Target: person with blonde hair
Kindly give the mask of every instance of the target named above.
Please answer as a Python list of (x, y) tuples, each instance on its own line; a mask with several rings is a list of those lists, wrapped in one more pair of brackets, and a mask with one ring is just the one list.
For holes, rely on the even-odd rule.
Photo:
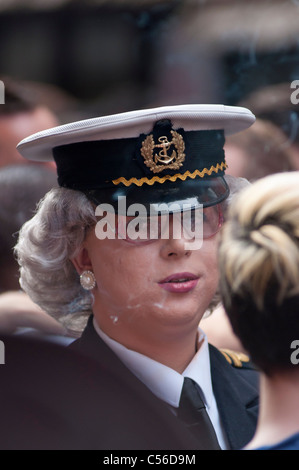
[(228, 217), (220, 238), (219, 253), (220, 277), (220, 290), (225, 308), (235, 333), (239, 338), (253, 361), (261, 371), (260, 388), (261, 402), (257, 430), (247, 449), (299, 449), (299, 411), (298, 407), (299, 385), (298, 351), (299, 325), (299, 172), (274, 174), (261, 179), (242, 191), (229, 208)]

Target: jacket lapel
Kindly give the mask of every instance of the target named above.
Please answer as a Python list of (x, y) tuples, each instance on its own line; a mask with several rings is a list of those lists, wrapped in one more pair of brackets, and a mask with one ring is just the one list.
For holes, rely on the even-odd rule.
[(213, 388), (219, 411), (221, 418), (229, 443), (231, 449), (242, 449), (252, 438), (256, 428), (258, 409), (258, 373), (254, 370), (244, 370), (236, 368), (229, 364), (219, 350), (210, 345), (211, 369)]
[[(231, 449), (239, 449), (245, 446), (253, 436), (256, 426), (258, 408), (257, 404), (258, 398), (257, 373), (254, 371), (244, 371), (235, 368), (229, 364), (219, 350), (210, 345), (211, 370), (213, 389), (221, 418), (229, 443)], [(149, 400), (159, 401), (140, 380), (136, 378), (114, 353), (100, 338), (94, 329), (91, 316), (85, 329), (81, 337), (69, 346), (79, 350), (92, 357), (98, 359), (102, 366), (115, 371), (120, 378)], [(248, 381), (246, 376), (252, 376), (252, 380)], [(198, 444), (192, 448), (201, 449)], [(190, 438), (191, 445), (193, 439)]]
[[(198, 450), (202, 450), (202, 445), (196, 441), (192, 434), (182, 425), (171, 411), (167, 405), (158, 398), (129, 370), (99, 336), (94, 329), (91, 316), (85, 329), (80, 338), (72, 343), (69, 347), (80, 351), (86, 355), (98, 361), (101, 367), (113, 371), (116, 376), (120, 379), (126, 389), (133, 390), (136, 395), (141, 397), (145, 406), (145, 417), (148, 417), (149, 410), (153, 410), (160, 418), (160, 428), (165, 426), (166, 431), (169, 427), (168, 433), (163, 440), (167, 442), (171, 449)], [(120, 398), (123, 392), (120, 389)], [(166, 445), (162, 441), (161, 446)]]
[[(137, 385), (141, 383), (135, 376), (121, 361), (111, 349), (106, 344), (95, 331), (93, 324), (93, 315), (91, 315), (81, 337), (72, 343), (70, 347), (78, 350), (98, 361), (101, 365), (101, 366), (114, 371), (123, 380), (133, 382)], [(142, 389), (146, 387), (142, 384)]]

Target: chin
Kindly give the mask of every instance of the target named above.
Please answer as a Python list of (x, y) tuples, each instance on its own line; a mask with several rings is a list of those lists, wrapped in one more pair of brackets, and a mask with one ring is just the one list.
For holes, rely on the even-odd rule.
[(201, 319), (202, 315), (198, 310), (198, 304), (195, 309), (194, 305), (189, 307), (181, 308), (176, 304), (173, 308), (164, 306), (164, 308), (159, 310), (155, 310), (155, 316), (160, 320), (160, 324), (172, 326), (193, 325), (196, 329)]

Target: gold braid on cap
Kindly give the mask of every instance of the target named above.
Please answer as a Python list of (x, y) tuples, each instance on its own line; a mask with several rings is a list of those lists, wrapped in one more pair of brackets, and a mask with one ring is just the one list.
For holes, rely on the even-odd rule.
[(213, 172), (218, 173), (218, 171), (222, 171), (223, 169), (227, 168), (227, 164), (223, 161), (221, 164), (217, 163), (216, 167), (212, 165), (209, 169), (205, 168), (201, 171), (196, 169), (192, 174), (190, 171), (186, 171), (184, 174), (176, 174), (172, 176), (168, 175), (161, 177), (155, 176), (149, 179), (146, 177), (139, 179), (133, 177), (128, 180), (123, 177), (111, 181), (115, 185), (122, 183), (126, 186), (130, 186), (130, 185), (134, 184), (138, 186), (142, 186), (144, 184), (152, 185), (156, 182), (163, 184), (166, 181), (170, 181), (174, 182), (178, 179), (185, 181), (188, 177), (194, 179), (198, 176), (202, 178), (206, 175), (210, 176)]

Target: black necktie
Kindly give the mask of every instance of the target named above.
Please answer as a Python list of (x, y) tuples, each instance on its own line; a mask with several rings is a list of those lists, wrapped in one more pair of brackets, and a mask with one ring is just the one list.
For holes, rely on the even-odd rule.
[(178, 418), (181, 419), (190, 430), (205, 450), (221, 450), (217, 439), (216, 434), (209, 417), (204, 404), (200, 396), (198, 386), (192, 379), (185, 377), (178, 410)]

